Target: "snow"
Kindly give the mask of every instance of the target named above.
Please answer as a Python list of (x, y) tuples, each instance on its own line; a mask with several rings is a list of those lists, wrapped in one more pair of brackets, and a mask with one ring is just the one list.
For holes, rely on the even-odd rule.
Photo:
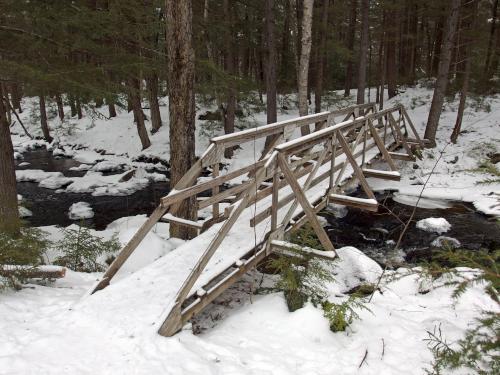
[(337, 249), (336, 252), (340, 260), (336, 263), (334, 273), (336, 282), (343, 286), (344, 291), (347, 291), (363, 283), (376, 284), (380, 277), (383, 271), (379, 264), (365, 255), (359, 250), (353, 247), (342, 247), (344, 248)]
[(18, 211), (19, 209), (19, 214), (20, 218), (22, 218), (31, 217), (33, 214), (30, 210), (22, 206), (19, 206)]
[[(101, 374), (122, 373), (145, 374), (326, 374), (421, 374), (433, 359), (423, 340), (438, 324), (450, 340), (459, 339), (479, 312), (486, 309), (498, 311), (498, 307), (482, 290), (482, 285), (473, 285), (456, 304), (451, 297), (452, 288), (444, 277), (426, 284), (426, 294), (422, 293), (421, 275), (415, 270), (386, 271), (382, 279), (382, 267), (352, 246), (335, 250), (339, 257), (330, 266), (337, 282), (327, 286), (332, 301), (346, 300), (345, 292), (362, 283), (382, 284), (367, 307), (371, 311), (359, 311), (360, 317), (346, 333), (332, 333), (320, 309), (309, 304), (293, 313), (289, 313), (281, 293), (252, 296), (240, 292), (236, 305), (226, 310), (226, 317), (202, 334), (193, 336), (188, 326), (173, 338), (160, 337), (156, 332), (171, 305), (180, 284), (221, 225), (216, 225), (194, 240), (187, 242), (168, 238), (168, 223), (157, 223), (117, 275), (109, 287), (91, 296), (85, 294), (101, 275), (76, 273), (68, 270), (66, 277), (48, 285), (31, 285), (20, 292), (7, 291), (0, 294), (0, 347), (0, 374)], [(395, 199), (413, 205), (421, 194), (419, 206), (431, 208), (447, 208), (450, 201), (472, 202), (478, 210), (491, 215), (500, 215), (500, 184), (477, 184), (489, 176), (471, 171), (492, 152), (498, 152), (500, 97), (490, 97), (491, 112), (466, 110), (463, 129), (456, 145), (447, 144), (455, 118), (456, 102), (446, 104), (438, 134), (438, 147), (434, 150), (424, 150), (423, 159), (413, 163), (399, 162), (401, 182), (368, 179), (374, 190), (397, 189)], [(61, 174), (32, 170), (16, 172), (18, 181), (31, 181), (57, 190), (68, 185), (63, 192), (83, 192), (95, 195), (126, 195), (143, 188), (152, 180), (166, 181), (166, 175), (148, 172), (166, 170), (158, 161), (169, 160), (168, 125), (151, 135), (152, 146), (143, 152), (130, 114), (122, 112), (113, 120), (70, 119), (72, 134), (56, 133), (57, 147), (53, 143), (55, 154), (69, 156), (82, 163), (76, 170), (90, 170), (82, 177), (66, 177)], [(264, 221), (254, 229), (247, 226), (254, 213), (252, 207), (243, 213), (240, 221), (211, 260), (201, 279), (192, 289), (193, 294), (215, 273), (225, 268), (247, 250), (255, 236), (261, 241), (269, 223)], [(408, 89), (386, 105), (403, 102), (421, 135), (430, 104), (429, 90), (419, 87)], [(144, 215), (116, 220), (103, 232), (93, 232), (108, 240), (115, 232), (122, 244), (126, 243), (146, 220)], [(232, 171), (259, 157), (265, 140), (242, 144), (226, 171)], [(43, 141), (30, 141), (19, 134), (13, 136), (17, 158), (29, 150), (48, 145)], [(207, 147), (208, 139), (197, 129), (196, 154), (200, 155)], [(104, 177), (103, 172), (134, 169), (139, 168), (127, 182), (121, 180), (128, 172)], [(324, 187), (318, 185), (308, 193), (311, 199), (324, 194)], [(61, 237), (58, 228), (46, 227), (52, 240)], [(297, 116), (295, 111), (279, 114), (280, 121)], [(255, 123), (265, 123), (265, 113), (255, 115)], [(161, 106), (162, 118), (168, 124), (167, 107)], [(253, 280), (245, 290), (253, 290), (259, 281)], [(334, 205), (334, 215), (342, 216), (343, 210)], [(39, 136), (39, 125), (28, 130)], [(367, 363), (358, 368), (367, 350)], [(265, 207), (265, 200), (256, 206), (258, 211)], [(54, 259), (53, 254), (47, 254), (47, 260)], [(435, 172), (429, 174), (439, 159)], [(218, 320), (216, 313), (209, 319)], [(353, 172), (348, 167), (345, 176)]]
[(435, 247), (441, 248), (444, 247), (459, 248), (461, 245), (460, 241), (454, 238), (445, 236), (440, 236), (436, 238), (436, 239), (432, 241), (431, 245)]
[(430, 217), (418, 221), (416, 224), (416, 228), (429, 232), (433, 232), (441, 234), (446, 232), (452, 228), (448, 221), (444, 218), (438, 218)]
[(89, 203), (85, 202), (78, 202), (71, 205), (68, 214), (69, 218), (72, 220), (88, 219), (94, 217), (94, 213)]

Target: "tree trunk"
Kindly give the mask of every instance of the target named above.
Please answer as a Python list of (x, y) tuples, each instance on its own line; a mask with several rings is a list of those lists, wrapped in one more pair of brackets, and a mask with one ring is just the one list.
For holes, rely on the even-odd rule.
[(83, 117), (81, 103), (79, 98), (77, 98), (76, 101), (76, 105), (77, 115), (78, 119), (82, 119)]
[(360, 49), (359, 68), (358, 73), (357, 96), (357, 104), (363, 104), (365, 101), (366, 73), (367, 65), (367, 59), (369, 39), (369, 10), (370, 4), (369, 0), (362, 0), (361, 6), (362, 26)]
[(64, 120), (64, 108), (62, 98), (60, 94), (57, 94), (55, 97), (58, 110), (58, 115), (62, 123)]
[(349, 58), (347, 62), (346, 72), (345, 83), (344, 97), (350, 97), (350, 91), (352, 86), (353, 72), (354, 71), (353, 64), (354, 46), (356, 26), (357, 10), (357, 0), (351, 0), (350, 5), (350, 11), (348, 31), (347, 38), (347, 47), (350, 53)]
[[(308, 76), (311, 45), (311, 39), (312, 17), (314, 0), (303, 0), (303, 11), (302, 26), (301, 28), (302, 32), (301, 49), (299, 65), (298, 90), (299, 114), (300, 116), (304, 116), (308, 114), (308, 103), (307, 99), (308, 85)], [(310, 133), (310, 129), (308, 125), (301, 127), (301, 134), (305, 135)]]
[[(236, 106), (236, 90), (234, 80), (236, 72), (235, 69), (235, 62), (234, 60), (235, 56), (234, 49), (235, 51), (233, 32), (233, 12), (232, 7), (229, 6), (229, 0), (224, 0), (224, 13), (228, 28), (225, 35), (225, 45), (226, 49), (225, 60), (225, 68), (229, 78), (227, 85), (227, 97), (224, 122), (224, 130), (225, 134), (234, 133)], [(223, 155), (227, 158), (231, 158), (233, 154), (233, 148), (226, 148)]]
[(39, 96), (40, 117), (41, 125), (42, 132), (45, 140), (50, 143), (53, 139), (50, 134), (47, 119), (46, 107), (45, 98), (43, 94)]
[(477, 9), (479, 0), (474, 0), (465, 18), (465, 24), (462, 34), (464, 34), (463, 41), (467, 48), (463, 48), (463, 53), (462, 58), (465, 59), (465, 65), (462, 80), (462, 86), (460, 92), (460, 98), (456, 121), (452, 134), (450, 139), (452, 143), (456, 143), (458, 137), (460, 133), (469, 87), (470, 74), (471, 70), (471, 63), (474, 46), (473, 40), (471, 37), (471, 32), (474, 32), (477, 26)]
[[(191, 1), (166, 0), (166, 9), (167, 70), (168, 77), (170, 132), (170, 143), (171, 187), (173, 188), (193, 164), (195, 155), (195, 111), (194, 78), (195, 71), (194, 62), (194, 50), (192, 44), (192, 12)], [(196, 200), (192, 198), (183, 202), (177, 210), (176, 215), (185, 219), (196, 220)], [(193, 230), (183, 226), (170, 224), (170, 236), (187, 239), (194, 235)]]
[(398, 15), (396, 9), (392, 9), (388, 12), (388, 16), (386, 20), (387, 31), (386, 54), (386, 75), (388, 91), (388, 95), (389, 99), (397, 95), (397, 73), (396, 52), (396, 48), (397, 32), (396, 27), (394, 22), (397, 18)]
[(452, 0), (449, 14), (446, 25), (445, 32), (441, 53), (437, 79), (435, 86), (434, 93), (424, 137), (430, 141), (429, 147), (435, 147), (436, 144), (435, 139), (444, 100), (444, 98), (448, 82), (448, 76), (455, 33), (459, 16), (461, 0)]
[(140, 81), (136, 78), (131, 78), (128, 80), (129, 92), (130, 90), (129, 96), (133, 111), (138, 133), (142, 146), (142, 150), (147, 149), (151, 144), (145, 124), (145, 118), (144, 114), (142, 110), (141, 102), (140, 89)]
[(77, 115), (77, 110), (75, 102), (75, 98), (71, 95), (68, 96), (68, 97), (71, 113), (71, 117), (73, 117)]
[(113, 100), (107, 100), (108, 104), (109, 117), (112, 118), (117, 116), (116, 108), (115, 104)]
[(20, 224), (17, 198), (16, 181), (14, 157), (14, 152), (11, 138), (10, 129), (6, 114), (8, 110), (1, 99), (6, 95), (0, 83), (0, 230), (9, 233), (16, 233), (19, 229)]
[(325, 68), (327, 52), (328, 18), (329, 0), (323, 0), (323, 4), (321, 24), (320, 31), (320, 39), (317, 63), (316, 81), (315, 94), (315, 113), (321, 112), (321, 102), (323, 91), (324, 70)]
[(266, 0), (265, 9), (266, 33), (266, 49), (267, 53), (266, 80), (267, 110), (267, 124), (277, 122), (276, 74), (276, 56), (275, 33), (274, 6), (274, 0)]
[(150, 114), (152, 129), (152, 133), (156, 133), (162, 125), (160, 110), (158, 100), (158, 78), (156, 74), (153, 74), (147, 79), (148, 97), (150, 105)]
[(483, 81), (485, 82), (490, 79), (490, 71), (491, 73), (490, 64), (491, 60), (493, 51), (493, 44), (495, 37), (496, 24), (498, 20), (498, 14), (497, 16), (498, 9), (498, 5), (499, 1), (495, 0), (492, 5), (492, 19), (489, 36), (486, 57), (483, 71)]

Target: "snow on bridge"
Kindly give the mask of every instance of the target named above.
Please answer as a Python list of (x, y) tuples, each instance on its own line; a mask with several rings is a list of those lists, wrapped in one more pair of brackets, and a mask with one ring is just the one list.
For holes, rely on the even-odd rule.
[[(365, 104), (330, 112), (325, 112), (267, 125), (211, 139), (209, 148), (166, 197), (120, 253), (88, 296), (79, 304), (78, 309), (94, 314), (98, 311), (98, 318), (112, 322), (119, 316), (121, 325), (131, 333), (152, 328), (167, 336), (175, 334), (195, 314), (199, 312), (246, 272), (274, 251), (282, 251), (287, 245), (286, 238), (289, 231), (309, 221), (326, 251), (334, 252), (334, 247), (315, 215), (330, 202), (353, 206), (369, 210), (376, 210), (378, 204), (364, 177), (370, 177), (396, 180), (400, 177), (393, 159), (412, 160), (414, 149), (423, 145), (404, 107), (400, 105), (377, 112), (374, 104)], [(157, 222), (162, 220), (189, 227), (196, 236), (151, 264), (116, 282), (112, 280), (123, 264)], [(219, 167), (225, 149), (246, 142), (255, 142), (268, 136), (268, 145), (260, 157), (248, 164), (222, 174)], [(175, 216), (178, 203), (207, 191), (213, 192), (210, 197), (196, 200), (200, 217), (210, 212), (209, 217), (202, 221), (187, 220)], [(355, 179), (360, 184), (367, 198), (354, 198), (343, 194), (344, 182)], [(380, 154), (390, 170), (377, 170), (365, 167)], [(300, 137), (300, 128), (314, 124), (314, 132)], [(212, 177), (196, 182), (203, 170), (210, 170)], [(222, 184), (230, 184), (229, 188), (222, 190)], [(343, 118), (340, 123), (335, 123), (336, 118)], [(392, 152), (401, 147), (404, 152)], [(109, 309), (98, 308), (104, 305)]]

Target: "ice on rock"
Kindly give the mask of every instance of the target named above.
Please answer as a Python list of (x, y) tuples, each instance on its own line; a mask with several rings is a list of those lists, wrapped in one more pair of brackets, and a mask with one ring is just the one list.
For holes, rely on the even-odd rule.
[(337, 204), (329, 204), (326, 209), (327, 211), (328, 212), (333, 214), (335, 218), (339, 219), (343, 218), (348, 215), (348, 210), (346, 206)]
[(433, 232), (441, 234), (446, 232), (451, 229), (451, 224), (444, 218), (437, 218), (431, 217), (429, 218), (423, 219), (417, 222), (416, 227), (419, 229), (429, 232)]
[(446, 247), (450, 247), (454, 249), (460, 247), (461, 245), (460, 241), (454, 238), (445, 236), (440, 236), (433, 241), (432, 241), (431, 245), (435, 247), (441, 248)]
[(28, 209), (22, 206), (19, 206), (18, 211), (19, 209), (19, 214), (20, 218), (24, 218), (33, 216), (33, 213)]
[(71, 220), (88, 219), (93, 217), (94, 213), (89, 203), (85, 202), (79, 202), (75, 203), (70, 207), (68, 215)]

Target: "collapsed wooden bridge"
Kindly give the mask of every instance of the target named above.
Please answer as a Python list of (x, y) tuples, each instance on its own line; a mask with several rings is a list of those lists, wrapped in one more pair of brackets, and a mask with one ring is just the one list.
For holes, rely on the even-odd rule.
[[(394, 160), (415, 160), (415, 149), (423, 148), (423, 141), (416, 131), (404, 107), (399, 105), (377, 112), (374, 104), (364, 104), (330, 112), (324, 112), (250, 129), (236, 133), (213, 138), (207, 150), (165, 198), (122, 250), (92, 290), (92, 294), (108, 286), (112, 279), (148, 233), (160, 221), (172, 222), (195, 229), (199, 235), (176, 250), (185, 252), (184, 267), (174, 264), (165, 263), (164, 272), (169, 278), (169, 287), (176, 289), (175, 294), (168, 294), (159, 333), (165, 336), (172, 336), (194, 315), (198, 313), (245, 273), (274, 251), (296, 250), (296, 246), (285, 241), (288, 233), (309, 221), (326, 251), (304, 250), (327, 259), (335, 258), (335, 249), (315, 215), (330, 203), (336, 203), (373, 211), (377, 211), (378, 203), (366, 180), (367, 177), (397, 180), (401, 178)], [(265, 138), (272, 139), (257, 160), (234, 170), (221, 173), (220, 164), (226, 149), (249, 142), (263, 142)], [(197, 211), (204, 220), (192, 221), (175, 216), (179, 202), (197, 196)], [(366, 198), (355, 198), (344, 194), (345, 181), (359, 181)], [(388, 170), (372, 169), (367, 166), (378, 157), (387, 164)], [(305, 136), (300, 136), (300, 128), (314, 124), (314, 131)], [(211, 177), (197, 181), (203, 171), (210, 171)], [(200, 197), (205, 192), (211, 192), (210, 197)]]

